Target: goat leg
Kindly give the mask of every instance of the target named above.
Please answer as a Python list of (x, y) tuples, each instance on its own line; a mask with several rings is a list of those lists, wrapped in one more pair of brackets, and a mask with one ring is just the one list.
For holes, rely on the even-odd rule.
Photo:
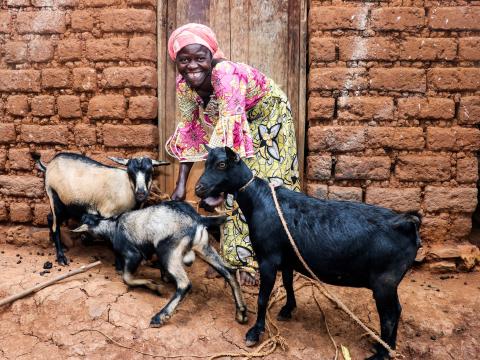
[(243, 324), (248, 321), (247, 310), (242, 294), (240, 286), (236, 278), (232, 273), (218, 254), (213, 247), (209, 246), (208, 242), (202, 246), (195, 249), (201, 258), (214, 268), (228, 283), (231, 287), (235, 302), (236, 306), (236, 314), (235, 318), (238, 323)]
[(160, 286), (150, 279), (138, 279), (134, 278), (132, 274), (136, 271), (142, 260), (142, 256), (139, 252), (126, 251), (123, 257), (124, 266), (122, 278), (124, 282), (128, 285), (133, 287), (140, 286), (144, 286), (148, 288), (153, 291), (156, 291), (161, 296)]
[(255, 325), (249, 329), (246, 335), (246, 346), (253, 346), (259, 342), (261, 334), (264, 333), (266, 313), (270, 295), (274, 286), (277, 272), (278, 266), (268, 261), (271, 259), (266, 259), (259, 264), (260, 278), (260, 287), (258, 299), (257, 318)]
[(182, 246), (178, 246), (168, 257), (166, 269), (171, 276), (175, 280), (176, 286), (176, 292), (164, 308), (163, 308), (151, 319), (150, 326), (153, 327), (159, 327), (165, 324), (172, 315), (179, 303), (183, 300), (185, 296), (191, 288), (191, 283), (183, 266)]
[(293, 286), (293, 269), (290, 267), (282, 269), (282, 279), (284, 287), (286, 291), (286, 304), (282, 307), (277, 316), (277, 320), (282, 321), (286, 321), (292, 318), (292, 312), (296, 307), (296, 303), (294, 291)]
[(53, 214), (49, 214), (47, 218), (48, 223), (50, 232), (50, 236), (53, 241), (55, 245), (57, 262), (61, 265), (68, 265), (68, 260), (65, 255), (63, 247), (61, 242), (60, 231), (60, 223), (58, 218)]

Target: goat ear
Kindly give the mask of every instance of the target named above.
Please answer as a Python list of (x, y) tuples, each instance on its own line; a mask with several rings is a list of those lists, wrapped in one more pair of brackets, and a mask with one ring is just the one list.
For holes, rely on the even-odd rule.
[(71, 230), (73, 232), (87, 232), (89, 229), (87, 224), (82, 224), (82, 225), (75, 229)]
[(225, 150), (227, 157), (229, 161), (238, 162), (240, 160), (240, 156), (236, 153), (229, 147), (225, 146)]
[(166, 161), (162, 161), (154, 160), (152, 158), (152, 165), (155, 166), (161, 166), (170, 165), (170, 163)]
[(115, 157), (109, 156), (108, 158), (113, 161), (122, 165), (125, 165), (126, 166), (128, 162), (128, 159)]
[(212, 150), (213, 150), (213, 148), (205, 144), (204, 145), (204, 146), (208, 153)]

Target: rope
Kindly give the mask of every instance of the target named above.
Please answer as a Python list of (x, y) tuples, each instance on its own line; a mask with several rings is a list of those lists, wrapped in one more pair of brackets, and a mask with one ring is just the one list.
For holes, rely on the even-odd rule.
[(333, 294), (326, 289), (323, 284), (313, 271), (312, 271), (303, 258), (289, 230), (278, 202), (276, 195), (275, 187), (273, 184), (269, 184), (275, 205), (276, 209), (288, 238), (298, 258), (314, 280), (316, 280), (315, 286), (330, 300), (334, 302), (356, 322), (375, 340), (387, 349), (390, 355), (395, 358), (404, 357), (403, 355), (394, 350), (373, 331), (367, 326), (342, 302)]

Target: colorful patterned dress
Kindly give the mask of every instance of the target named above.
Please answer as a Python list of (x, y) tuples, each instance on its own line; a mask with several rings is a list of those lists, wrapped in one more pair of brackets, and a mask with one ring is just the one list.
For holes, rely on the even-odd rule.
[[(222, 61), (213, 68), (211, 78), (214, 91), (205, 109), (201, 97), (189, 87), (180, 75), (177, 79), (177, 97), (180, 121), (173, 135), (166, 142), (166, 151), (181, 162), (192, 162), (205, 160), (207, 153), (203, 145), (212, 147), (229, 146), (241, 156), (255, 175), (276, 184), (281, 184), (296, 191), (300, 191), (295, 133), (290, 105), (286, 96), (273, 81), (257, 70), (245, 64), (228, 61)], [(225, 225), (222, 255), (230, 265), (254, 273), (257, 268), (248, 233), (248, 227), (241, 212), (230, 194), (225, 201), (226, 210), (234, 210)]]

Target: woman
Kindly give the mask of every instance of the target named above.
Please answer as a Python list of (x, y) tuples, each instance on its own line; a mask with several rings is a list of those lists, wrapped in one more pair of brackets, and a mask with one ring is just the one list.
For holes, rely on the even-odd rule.
[[(241, 156), (256, 176), (267, 179), (271, 182), (282, 183), (293, 190), (299, 190), (298, 169), (294, 128), (290, 106), (287, 97), (273, 81), (257, 70), (247, 65), (226, 60), (218, 46), (215, 35), (211, 29), (204, 25), (191, 23), (183, 26), (174, 31), (169, 39), (168, 46), (169, 55), (175, 63), (179, 74), (176, 89), (180, 120), (174, 133), (166, 142), (166, 151), (181, 162), (177, 184), (171, 199), (184, 200), (186, 193), (186, 184), (193, 162), (205, 160), (207, 153), (204, 144), (211, 147), (229, 146)], [(240, 280), (242, 284), (254, 285), (257, 266), (248, 235), (248, 227), (243, 216), (230, 196), (225, 203), (227, 210), (232, 210), (232, 215), (228, 218), (224, 228), (223, 257), (229, 264), (240, 269)]]

